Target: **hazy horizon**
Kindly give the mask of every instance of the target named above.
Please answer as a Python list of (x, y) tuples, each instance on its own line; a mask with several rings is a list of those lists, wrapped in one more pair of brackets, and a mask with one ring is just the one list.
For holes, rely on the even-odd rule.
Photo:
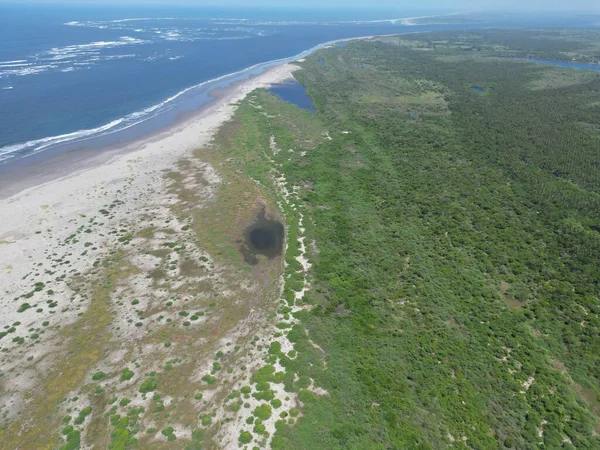
[(93, 6), (110, 4), (116, 6), (171, 7), (200, 7), (265, 8), (286, 9), (295, 8), (310, 9), (385, 10), (389, 11), (416, 10), (428, 10), (440, 12), (472, 12), (476, 11), (531, 12), (540, 12), (563, 11), (600, 13), (600, 2), (593, 0), (573, 0), (569, 2), (562, 0), (486, 0), (482, 1), (472, 0), (457, 0), (451, 3), (441, 0), (423, 0), (417, 5), (409, 1), (399, 2), (392, 0), (356, 1), (350, 2), (339, 0), (293, 0), (283, 5), (278, 0), (254, 0), (250, 1), (232, 0), (178, 0), (171, 2), (164, 0), (48, 0), (0, 0), (0, 4), (26, 5), (30, 4)]

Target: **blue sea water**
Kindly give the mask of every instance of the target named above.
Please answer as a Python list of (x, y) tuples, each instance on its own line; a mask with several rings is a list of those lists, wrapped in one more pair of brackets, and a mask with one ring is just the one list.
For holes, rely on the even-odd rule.
[(0, 3), (0, 161), (0, 165), (53, 148), (101, 147), (141, 136), (174, 122), (183, 114), (197, 109), (211, 100), (211, 91), (265, 70), (269, 66), (294, 59), (318, 45), (333, 40), (361, 36), (447, 29), (474, 28), (504, 23), (526, 24), (528, 20), (503, 17), (477, 20), (467, 25), (407, 26), (395, 19), (445, 13), (449, 11), (421, 11), (265, 10), (136, 6), (88, 6)]

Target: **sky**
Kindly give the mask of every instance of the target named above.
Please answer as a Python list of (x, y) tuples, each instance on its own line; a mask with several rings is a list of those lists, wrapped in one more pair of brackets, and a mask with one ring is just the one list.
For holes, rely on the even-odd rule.
[[(19, 0), (19, 3), (42, 3), (47, 4), (56, 3), (85, 5), (86, 4), (158, 4), (168, 5), (179, 4), (203, 6), (214, 6), (273, 7), (293, 7), (298, 6), (320, 8), (344, 8), (395, 9), (430, 9), (463, 11), (468, 10), (523, 10), (544, 12), (551, 10), (600, 12), (600, 0), (444, 0), (421, 0), (417, 2), (405, 0), (286, 0), (163, 0), (26, 0)], [(0, 3), (15, 3), (15, 0), (0, 0)]]

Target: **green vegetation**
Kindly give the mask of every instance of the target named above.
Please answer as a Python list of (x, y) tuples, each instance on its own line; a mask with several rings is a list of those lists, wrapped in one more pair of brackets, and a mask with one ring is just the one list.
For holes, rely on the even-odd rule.
[(139, 431), (138, 423), (139, 415), (143, 412), (143, 408), (132, 408), (125, 417), (115, 413), (110, 417), (110, 421), (113, 427), (111, 434), (111, 441), (109, 447), (110, 450), (124, 450), (136, 447), (137, 445), (137, 440), (135, 436)]
[(78, 416), (74, 420), (74, 424), (77, 425), (81, 425), (85, 421), (86, 417), (90, 415), (92, 411), (92, 408), (88, 406), (80, 411)]
[[(180, 200), (171, 206), (174, 218), (152, 214), (141, 232), (132, 222), (110, 232), (124, 249), (97, 260), (91, 273), (77, 274), (60, 296), (61, 308), (70, 308), (82, 318), (68, 327), (59, 321), (4, 325), (0, 339), (30, 361), (41, 359), (34, 346), (51, 331), (67, 346), (42, 377), (23, 414), (1, 431), (6, 448), (172, 448), (217, 448), (222, 426), (243, 416), (246, 429), (236, 437), (240, 446), (281, 449), (412, 448), (599, 448), (600, 380), (599, 304), (600, 268), (600, 82), (597, 74), (531, 64), (519, 58), (531, 56), (566, 59), (598, 55), (597, 31), (487, 31), (386, 37), (325, 49), (306, 59), (296, 77), (305, 84), (319, 113), (315, 116), (260, 90), (249, 95), (210, 146), (182, 162), (169, 176), (168, 191)], [(241, 258), (239, 237), (262, 209), (286, 223), (286, 260), (262, 258), (251, 268)], [(30, 279), (24, 316), (59, 306), (46, 286), (34, 280)], [(211, 163), (223, 181), (214, 186), (215, 201), (206, 202), (193, 186), (205, 183), (199, 161)], [(136, 333), (125, 346), (119, 371), (89, 373), (91, 368), (106, 367), (116, 340)], [(156, 268), (149, 273), (133, 268), (132, 235)], [(161, 294), (158, 299), (126, 288), (133, 274), (146, 278)], [(246, 321), (249, 334), (240, 335), (240, 320), (262, 316), (265, 321)], [(163, 236), (158, 245), (143, 242), (156, 236)], [(301, 253), (311, 262), (310, 271), (301, 261)], [(68, 239), (75, 242), (87, 225)], [(127, 321), (112, 320), (117, 310)], [(276, 434), (266, 433), (275, 420)], [(16, 297), (15, 310), (26, 300)], [(284, 279), (283, 297), (277, 281)]]
[(203, 376), (202, 379), (204, 381), (208, 384), (213, 384), (216, 382), (216, 378), (212, 376), (207, 374), (208, 375)]
[(134, 376), (134, 372), (128, 368), (124, 368), (121, 376), (120, 379), (121, 382), (130, 380)]
[(173, 427), (169, 427), (162, 430), (161, 433), (162, 434), (166, 437), (168, 441), (172, 441), (176, 440), (176, 435), (175, 435)]
[(199, 429), (192, 431), (192, 438), (190, 442), (186, 445), (185, 450), (202, 450), (203, 446), (204, 436), (204, 431)]
[(254, 409), (253, 414), (253, 415), (262, 420), (266, 420), (270, 418), (272, 413), (272, 409), (270, 405), (265, 403), (261, 405)]
[(92, 375), (92, 379), (96, 381), (102, 380), (105, 376), (105, 373), (100, 371), (98, 371)]
[(24, 312), (28, 309), (32, 307), (33, 306), (28, 303), (24, 303), (18, 308), (17, 312)]
[(239, 443), (242, 444), (247, 444), (251, 442), (253, 438), (251, 433), (246, 431), (244, 431), (240, 433), (239, 439)]
[(156, 377), (153, 373), (153, 375), (148, 375), (147, 378), (142, 384), (139, 389), (139, 392), (144, 393), (153, 392), (157, 387), (157, 382)]
[[(575, 31), (536, 32), (488, 30), (470, 33), (419, 34), (357, 42), (320, 51), (306, 59), (296, 77), (305, 84), (319, 113), (315, 118), (260, 91), (242, 104), (235, 119), (244, 125), (229, 136), (228, 142), (240, 142), (238, 136), (254, 137), (243, 149), (267, 149), (272, 135), (279, 146), (296, 150), (269, 155), (301, 200), (312, 271), (311, 288), (304, 300), (312, 309), (293, 314), (301, 322), (277, 324), (294, 343), (296, 352), (286, 356), (276, 345), (269, 351), (287, 371), (277, 375), (269, 364), (252, 376), (259, 395), (269, 391), (269, 383), (281, 382), (302, 401), (302, 409), (290, 411), (293, 427), (279, 422), (273, 448), (444, 448), (458, 445), (479, 448), (598, 448), (600, 361), (598, 287), (600, 283), (600, 183), (598, 149), (600, 145), (600, 78), (594, 74), (572, 74), (566, 82), (564, 69), (524, 62), (520, 57), (565, 58), (573, 53), (590, 54), (597, 32)], [(283, 295), (291, 308), (295, 292), (300, 290), (293, 244), (286, 255), (289, 278)], [(261, 166), (269, 162), (245, 161), (244, 173), (266, 185), (270, 182)], [(294, 212), (285, 210), (289, 242), (295, 240)], [(258, 418), (272, 415), (267, 403), (253, 411)], [(309, 389), (312, 381), (329, 395), (319, 395)], [(261, 105), (258, 114), (250, 102)]]
[(81, 441), (80, 435), (80, 431), (76, 430), (71, 426), (67, 426), (62, 430), (62, 434), (65, 435), (65, 444), (60, 447), (60, 450), (76, 450), (80, 449)]

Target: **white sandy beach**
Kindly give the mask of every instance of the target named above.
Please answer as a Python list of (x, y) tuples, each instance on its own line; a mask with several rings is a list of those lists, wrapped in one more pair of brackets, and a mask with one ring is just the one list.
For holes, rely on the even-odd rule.
[[(78, 308), (48, 308), (36, 303), (37, 295), (26, 295), (35, 291), (51, 292), (52, 300), (62, 305), (78, 297), (68, 286), (69, 279), (90, 270), (96, 261), (106, 255), (114, 239), (111, 231), (125, 223), (135, 223), (137, 217), (148, 211), (149, 205), (168, 205), (171, 201), (166, 192), (168, 183), (163, 175), (181, 159), (191, 155), (192, 151), (209, 144), (215, 131), (231, 117), (236, 108), (235, 104), (252, 91), (287, 79), (298, 66), (287, 64), (274, 67), (257, 76), (232, 86), (219, 98), (205, 109), (163, 132), (113, 153), (109, 160), (100, 163), (91, 160), (85, 168), (50, 182), (29, 188), (0, 201), (0, 283), (1, 291), (0, 314), (4, 330), (18, 322), (16, 334), (6, 336), (1, 343), (3, 349), (13, 350), (3, 356), (2, 365), (4, 388), (1, 392), (5, 418), (10, 420), (24, 409), (23, 394), (35, 385), (39, 376), (52, 360), (46, 356), (60, 351), (62, 343), (52, 338), (55, 331), (45, 333), (43, 345), (36, 345), (33, 354), (35, 361), (42, 361), (33, 369), (24, 359), (31, 356), (31, 351), (19, 350), (11, 339), (21, 331), (47, 321), (62, 327), (74, 322), (89, 303), (89, 298), (78, 298)], [(88, 223), (117, 198), (120, 203), (85, 232), (85, 238), (77, 240), (70, 238), (75, 231), (88, 227)], [(209, 195), (210, 183), (218, 181), (218, 176), (209, 165), (198, 168), (206, 179), (209, 186), (205, 187)], [(32, 307), (23, 309), (24, 302)]]

